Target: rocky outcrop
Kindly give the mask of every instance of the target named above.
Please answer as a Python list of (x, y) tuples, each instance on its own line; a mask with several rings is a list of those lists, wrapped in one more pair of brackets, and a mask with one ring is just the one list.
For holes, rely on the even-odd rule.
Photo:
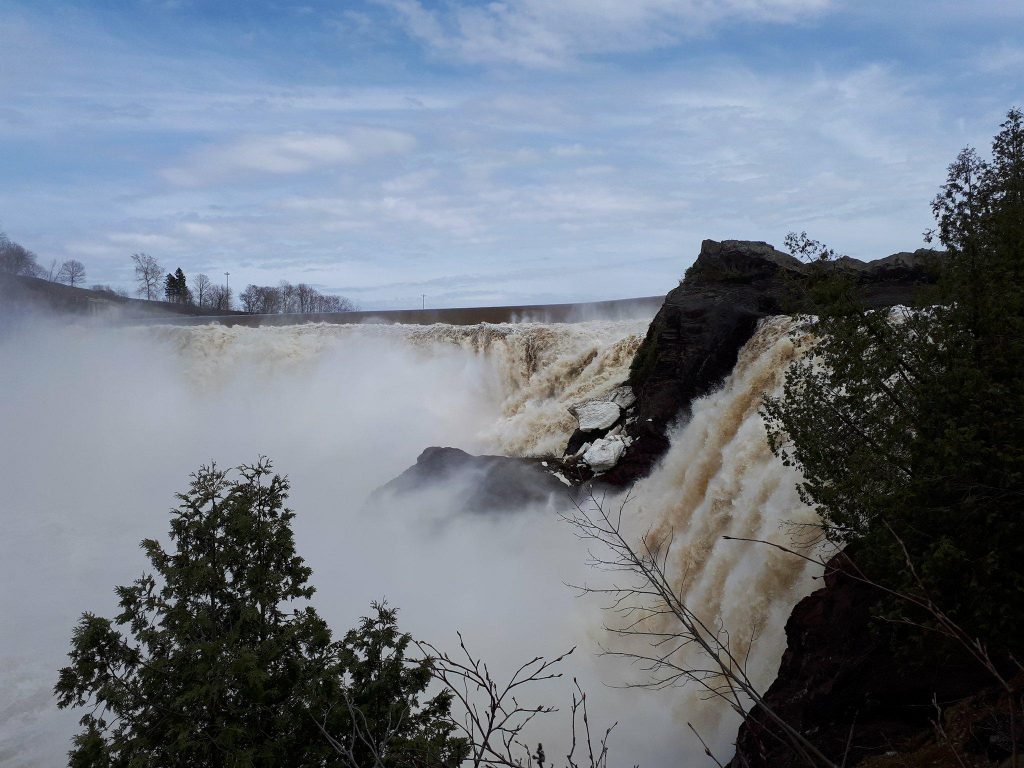
[(569, 410), (578, 421), (578, 428), (570, 438), (561, 461), (569, 475), (585, 480), (611, 469), (615, 466), (632, 440), (622, 432), (626, 422), (632, 420), (636, 398), (631, 387), (627, 384), (613, 390), (602, 398), (591, 400), (571, 406)]
[[(633, 414), (625, 420), (624, 433), (632, 441), (617, 465), (602, 476), (602, 480), (613, 485), (628, 485), (645, 475), (668, 448), (667, 427), (676, 420), (685, 417), (690, 403), (718, 385), (730, 372), (743, 345), (752, 336), (761, 317), (804, 310), (801, 297), (812, 267), (764, 242), (704, 240), (697, 259), (679, 286), (668, 294), (634, 360), (628, 384), (637, 399)], [(923, 250), (912, 253), (900, 253), (872, 262), (841, 259), (830, 268), (848, 271), (863, 287), (868, 303), (877, 307), (911, 302), (918, 285), (932, 281), (930, 267), (939, 256), (936, 252)]]
[[(942, 709), (990, 687), (994, 680), (965, 653), (951, 653), (947, 662), (913, 665), (913, 655), (900, 647), (899, 629), (872, 621), (881, 592), (845, 574), (856, 572), (842, 553), (829, 562), (824, 578), (825, 586), (798, 603), (786, 624), (787, 648), (781, 661), (778, 677), (764, 696), (772, 710), (810, 739), (815, 746), (837, 764), (856, 766), (868, 757), (913, 750), (932, 733), (936, 702)], [(731, 768), (787, 768), (806, 765), (775, 735), (778, 731), (756, 707), (740, 728)], [(927, 765), (955, 765), (938, 761)]]
[(622, 409), (615, 403), (609, 400), (590, 401), (572, 406), (568, 409), (578, 421), (578, 429), (585, 433), (607, 430), (617, 423), (621, 417)]
[(603, 473), (615, 467), (623, 454), (627, 446), (625, 439), (620, 435), (603, 438), (599, 438), (589, 445), (582, 455), (582, 460), (593, 473)]
[[(704, 240), (699, 255), (681, 283), (667, 295), (633, 361), (629, 380), (602, 397), (575, 404), (570, 410), (579, 423), (561, 458), (550, 458), (547, 463), (491, 456), (474, 457), (454, 449), (429, 448), (411, 469), (384, 488), (399, 489), (436, 481), (457, 471), (470, 473), (479, 480), (463, 505), (483, 509), (514, 509), (534, 477), (547, 489), (562, 476), (574, 485), (594, 479), (610, 486), (627, 486), (645, 475), (668, 448), (667, 428), (677, 419), (685, 419), (690, 402), (714, 389), (732, 370), (738, 354), (764, 316), (798, 311), (810, 266), (764, 242)], [(937, 258), (934, 251), (895, 254), (871, 263), (841, 258), (832, 268), (845, 270), (864, 286), (869, 303), (879, 306), (911, 302), (916, 286), (929, 281), (929, 266)]]
[(380, 498), (386, 495), (400, 496), (443, 487), (450, 496), (453, 513), (502, 513), (520, 510), (528, 506), (545, 503), (554, 496), (564, 498), (569, 494), (572, 483), (556, 475), (558, 469), (549, 462), (489, 455), (475, 456), (453, 447), (429, 447), (422, 452), (414, 465), (376, 491), (374, 497)]

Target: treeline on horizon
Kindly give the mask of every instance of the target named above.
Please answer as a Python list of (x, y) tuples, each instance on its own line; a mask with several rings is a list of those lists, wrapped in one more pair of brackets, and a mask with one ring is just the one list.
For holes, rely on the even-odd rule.
[[(227, 284), (221, 285), (214, 283), (207, 274), (199, 273), (190, 280), (180, 267), (165, 274), (157, 258), (144, 253), (132, 254), (137, 297), (149, 301), (163, 301), (218, 311), (233, 311), (236, 305), (233, 292)], [(307, 283), (293, 284), (283, 279), (277, 286), (248, 285), (238, 297), (244, 312), (263, 314), (305, 314), (355, 311), (358, 307), (347, 297), (323, 293)], [(39, 279), (66, 284), (73, 288), (85, 286), (86, 270), (81, 260), (69, 259), (58, 265), (55, 259), (47, 269), (41, 265), (36, 254), (0, 232), (0, 273)], [(126, 290), (105, 284), (93, 284), (88, 288), (124, 299), (130, 298)]]

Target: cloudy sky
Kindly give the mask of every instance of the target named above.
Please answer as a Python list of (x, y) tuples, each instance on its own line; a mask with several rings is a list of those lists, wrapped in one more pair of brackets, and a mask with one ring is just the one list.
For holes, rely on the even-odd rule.
[(423, 293), (431, 306), (541, 303), (662, 294), (674, 285), (706, 237), (781, 241), (790, 230), (804, 230), (854, 257), (869, 258), (919, 246), (930, 221), (928, 203), (959, 147), (986, 144), (1008, 108), (1024, 103), (1024, 2), (1005, 0), (347, 0), (299, 3), (271, 0), (109, 0), (94, 2), (0, 2), (0, 230), (37, 252), (42, 263), (74, 257), (86, 263), (89, 281), (132, 287), (130, 254), (144, 250), (169, 267), (245, 283), (308, 282), (372, 308), (417, 306)]

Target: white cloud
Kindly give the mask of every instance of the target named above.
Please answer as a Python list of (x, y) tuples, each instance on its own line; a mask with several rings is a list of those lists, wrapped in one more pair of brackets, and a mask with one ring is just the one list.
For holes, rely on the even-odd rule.
[(183, 165), (165, 169), (162, 174), (169, 182), (184, 186), (200, 186), (256, 175), (282, 175), (299, 174), (317, 169), (357, 163), (384, 156), (408, 153), (416, 147), (416, 140), (411, 134), (393, 129), (359, 128), (340, 134), (292, 132), (277, 135), (244, 137), (229, 144), (202, 149), (190, 156)]
[(143, 232), (112, 232), (107, 235), (107, 239), (113, 244), (131, 249), (143, 250), (148, 249), (171, 249), (178, 248), (183, 244), (176, 238), (162, 234)]
[[(880, 65), (871, 47), (811, 58), (806, 49), (780, 52), (770, 29), (750, 29), (752, 23), (811, 21), (823, 45), (842, 23), (845, 35), (881, 27), (904, 35), (908, 8), (880, 10), (835, 1), (835, 14), (824, 1), (589, 0), (483, 2), (384, 0), (431, 53), (456, 61), (525, 62), (571, 72), (508, 68), (482, 70), (433, 65), (373, 9), (375, 60), (345, 50), (335, 35), (311, 49), (323, 68), (275, 78), (254, 69), (246, 51), (161, 58), (95, 30), (52, 31), (42, 22), (28, 41), (49, 39), (45, 65), (28, 82), (15, 78), (0, 118), (0, 140), (25, 149), (0, 193), (4, 229), (44, 258), (85, 260), (91, 280), (131, 285), (130, 252), (144, 250), (191, 273), (232, 271), (232, 282), (310, 279), (351, 288), (366, 307), (444, 293), (438, 285), (397, 295), (377, 286), (403, 279), (452, 283), (444, 301), (459, 303), (472, 299), (452, 276), (471, 271), (492, 278), (510, 263), (544, 276), (536, 282), (517, 277), (501, 284), (510, 299), (654, 294), (672, 286), (705, 237), (747, 237), (779, 242), (788, 229), (805, 229), (856, 256), (871, 257), (914, 246), (931, 221), (927, 203), (961, 145), (985, 146), (1006, 107), (1019, 101), (1019, 83), (1009, 76), (1020, 57), (1003, 23), (986, 47), (944, 33), (949, 18), (933, 19), (934, 35), (950, 56), (923, 69), (912, 45), (885, 47)], [(695, 55), (609, 59), (598, 67), (572, 66), (606, 52), (651, 50), (707, 32), (719, 34)], [(724, 25), (743, 26), (765, 44), (742, 50)], [(363, 62), (355, 69), (330, 56), (338, 50)], [(401, 60), (391, 64), (389, 44), (401, 48)], [(998, 76), (978, 74), (982, 63), (999, 70)], [(908, 0), (907, 7), (921, 14), (923, 1)], [(370, 75), (366, 60), (384, 64)]]
[(584, 56), (644, 51), (675, 45), (686, 39), (706, 33), (712, 27), (728, 22), (793, 23), (815, 16), (830, 7), (833, 0), (557, 0), (500, 0), (483, 4), (461, 3), (444, 12), (428, 8), (421, 0), (377, 0), (393, 12), (408, 34), (444, 56), (472, 63), (507, 63), (542, 68), (565, 66)]
[(483, 222), (478, 221), (464, 201), (437, 194), (422, 193), (414, 196), (395, 195), (322, 198), (298, 198), (285, 201), (282, 205), (286, 210), (321, 215), (325, 231), (360, 229), (379, 230), (397, 223), (439, 231), (449, 237), (469, 238), (484, 230)]
[(1024, 66), (1024, 47), (1012, 45), (1005, 43), (999, 46), (989, 48), (979, 54), (976, 60), (978, 68), (985, 72), (1011, 72), (1015, 71), (1019, 73)]
[(552, 155), (562, 158), (574, 158), (586, 156), (591, 153), (581, 143), (574, 143), (572, 144), (565, 144), (552, 147), (550, 151)]

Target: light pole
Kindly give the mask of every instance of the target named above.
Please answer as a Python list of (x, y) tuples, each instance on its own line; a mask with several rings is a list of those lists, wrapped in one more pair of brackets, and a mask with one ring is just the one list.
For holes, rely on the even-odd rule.
[(425, 294), (421, 294), (422, 303), (420, 308), (425, 310)]
[(230, 310), (230, 303), (229, 276), (230, 273), (226, 271), (225, 273), (225, 302), (226, 306), (224, 307), (226, 310)]

